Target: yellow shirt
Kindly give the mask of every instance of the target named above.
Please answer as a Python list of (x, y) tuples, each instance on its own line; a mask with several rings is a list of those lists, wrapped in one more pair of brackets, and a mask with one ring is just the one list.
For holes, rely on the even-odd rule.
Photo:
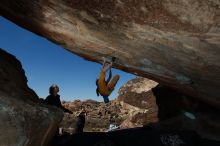
[(100, 76), (98, 82), (99, 93), (103, 96), (109, 96), (111, 93), (112, 92), (108, 90), (107, 84), (105, 80), (105, 74), (102, 70), (100, 73)]

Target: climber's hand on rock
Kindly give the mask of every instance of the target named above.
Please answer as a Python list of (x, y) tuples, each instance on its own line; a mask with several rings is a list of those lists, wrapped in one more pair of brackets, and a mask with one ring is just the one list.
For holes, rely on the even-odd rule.
[(106, 59), (107, 58), (103, 57), (102, 58), (103, 63), (106, 63)]

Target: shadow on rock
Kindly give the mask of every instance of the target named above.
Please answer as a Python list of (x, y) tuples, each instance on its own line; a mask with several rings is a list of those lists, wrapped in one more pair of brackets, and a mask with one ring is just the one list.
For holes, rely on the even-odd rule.
[(53, 146), (71, 146), (75, 145), (100, 146), (148, 146), (146, 145), (153, 146), (166, 146), (164, 145), (171, 146), (208, 146), (213, 145), (211, 146), (216, 146), (220, 144), (220, 142), (203, 139), (198, 136), (195, 132), (191, 131), (168, 131), (158, 128), (158, 126), (154, 125), (152, 126), (148, 126), (141, 128), (137, 128), (121, 130), (116, 131), (107, 133), (100, 132), (98, 133), (85, 133), (73, 135), (65, 135), (57, 137), (53, 142)]

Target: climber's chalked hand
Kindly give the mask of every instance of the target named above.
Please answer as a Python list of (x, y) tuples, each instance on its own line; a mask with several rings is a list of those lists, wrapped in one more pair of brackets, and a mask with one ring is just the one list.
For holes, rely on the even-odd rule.
[(114, 63), (116, 59), (116, 57), (112, 56), (108, 56), (110, 57), (102, 57), (103, 62), (112, 63)]

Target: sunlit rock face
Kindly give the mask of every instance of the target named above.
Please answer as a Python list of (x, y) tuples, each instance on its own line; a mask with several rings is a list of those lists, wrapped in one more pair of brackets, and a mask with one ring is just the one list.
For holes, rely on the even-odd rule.
[(220, 15), (220, 0), (128, 0), (46, 0), (42, 1), (38, 0), (21, 0), (17, 1), (11, 0), (1, 0), (0, 7), (0, 14), (19, 25), (48, 39), (62, 46), (68, 50), (88, 60), (99, 62), (102, 56), (115, 56), (117, 59), (114, 66), (119, 69), (155, 80), (163, 84), (177, 89), (187, 94), (198, 98), (219, 107), (220, 99)]
[(121, 109), (126, 110), (128, 114), (127, 118), (121, 123), (120, 128), (129, 128), (140, 127), (155, 123), (161, 128), (165, 129), (169, 131), (176, 130), (186, 130), (195, 131), (200, 137), (211, 139), (220, 140), (220, 116), (220, 111), (216, 108), (210, 105), (205, 102), (200, 101), (195, 98), (187, 96), (173, 89), (159, 84), (151, 80), (144, 78), (137, 77), (137, 78), (131, 80), (121, 87), (119, 91), (119, 95), (117, 100), (121, 103)]
[(126, 119), (124, 120), (120, 126), (120, 128), (128, 128), (141, 127), (148, 124), (158, 122), (158, 106), (156, 103), (156, 98), (153, 93), (151, 89), (158, 85), (158, 83), (148, 79), (139, 77), (134, 79), (133, 79), (128, 82), (120, 88), (119, 93), (118, 99), (117, 100), (121, 103), (122, 107), (122, 109), (127, 111), (128, 115)]
[(25, 76), (24, 72), (20, 63), (15, 57), (0, 49), (0, 129), (1, 133), (0, 138), (0, 145), (3, 146), (47, 146), (49, 142), (55, 134), (57, 127), (63, 116), (62, 112), (56, 108), (49, 106), (45, 105), (39, 101), (38, 97), (34, 91), (27, 86), (27, 80)]

